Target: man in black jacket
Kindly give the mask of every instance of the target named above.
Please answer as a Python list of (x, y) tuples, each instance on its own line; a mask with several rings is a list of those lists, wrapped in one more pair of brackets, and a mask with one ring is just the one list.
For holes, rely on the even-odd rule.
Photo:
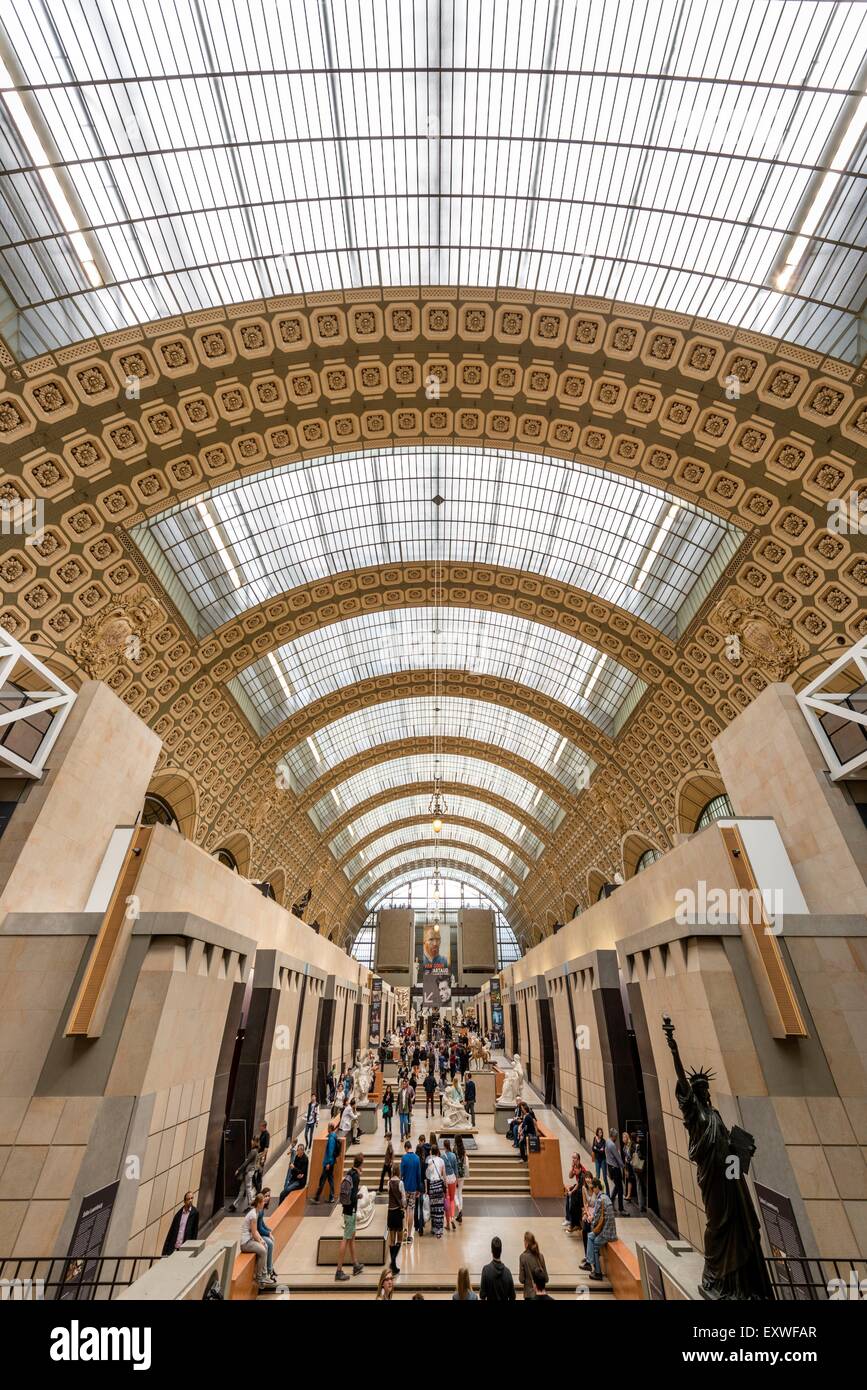
[(183, 1206), (176, 1212), (171, 1223), (165, 1239), (162, 1251), (163, 1258), (169, 1256), (187, 1240), (192, 1240), (197, 1237), (199, 1216), (197, 1209), (193, 1204), (193, 1195), (190, 1191), (184, 1194)]
[(512, 1273), (501, 1260), (502, 1242), (496, 1235), (491, 1242), (492, 1261), (482, 1268), (480, 1287), (480, 1301), (515, 1301), (516, 1297)]

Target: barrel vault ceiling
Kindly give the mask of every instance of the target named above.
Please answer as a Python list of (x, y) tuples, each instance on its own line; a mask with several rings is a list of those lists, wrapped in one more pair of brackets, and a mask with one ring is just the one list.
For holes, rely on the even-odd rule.
[[(287, 906), (313, 888), (307, 918), (346, 941), (382, 893), (438, 865), (492, 898), (527, 942), (566, 919), (647, 848), (668, 848), (715, 777), (712, 738), (773, 679), (801, 684), (867, 630), (867, 546), (858, 528), (832, 525), (835, 503), (867, 500), (864, 281), (864, 16), (848, 5), (799, 5), (743, 4), (721, 34), (710, 6), (691, 0), (647, 5), (639, 27), (615, 4), (498, 4), (492, 33), (479, 31), (476, 7), (455, 3), (129, 6), (30, 2), (4, 13), (0, 41), (0, 295), (0, 503), (39, 524), (0, 535), (0, 624), (71, 680), (102, 678), (162, 736), (156, 784), (184, 804), (183, 829), (207, 851), (242, 845), (250, 876), (275, 879)], [(428, 807), (436, 770), (449, 807), (442, 836), (432, 835)]]

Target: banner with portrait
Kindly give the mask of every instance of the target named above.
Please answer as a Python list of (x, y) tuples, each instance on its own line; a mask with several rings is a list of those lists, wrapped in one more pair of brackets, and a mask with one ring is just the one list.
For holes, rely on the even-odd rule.
[(422, 927), (419, 948), (420, 971), (422, 987), (422, 1004), (431, 1008), (449, 1007), (451, 1001), (450, 928), (432, 920)]

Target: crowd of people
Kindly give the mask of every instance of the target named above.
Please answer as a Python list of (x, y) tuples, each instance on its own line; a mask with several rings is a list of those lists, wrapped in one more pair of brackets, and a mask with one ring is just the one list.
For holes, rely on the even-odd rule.
[[(449, 1082), (457, 1089), (475, 1124), (475, 1086), (470, 1068), (470, 1042), (466, 1031), (454, 1035), (448, 1023), (432, 1026), (429, 1037), (406, 1028), (400, 1035), (397, 1083), (385, 1085), (380, 1102), (386, 1146), (377, 1191), (384, 1195), (388, 1264), (381, 1274), (376, 1297), (385, 1302), (393, 1298), (401, 1250), (427, 1234), (437, 1240), (457, 1230), (464, 1220), (464, 1185), (470, 1171), (470, 1159), (462, 1135), (410, 1137), (415, 1106), (424, 1098), (426, 1119), (436, 1120), (436, 1099)], [(565, 1188), (564, 1230), (581, 1236), (585, 1255), (580, 1267), (592, 1281), (603, 1279), (599, 1252), (617, 1236), (616, 1215), (627, 1215), (626, 1202), (645, 1212), (647, 1151), (645, 1134), (596, 1129), (591, 1146), (593, 1173), (574, 1152)], [(343, 1228), (335, 1280), (341, 1283), (364, 1271), (356, 1251), (357, 1216), (363, 1157), (359, 1154), (349, 1163), (349, 1147), (360, 1143), (353, 1070), (331, 1068), (326, 1085), (330, 1117), (316, 1192), (308, 1200), (318, 1204), (327, 1188), (328, 1200), (342, 1207)], [(235, 1175), (240, 1187), (229, 1211), (243, 1210), (242, 1251), (256, 1254), (256, 1276), (260, 1289), (274, 1284), (273, 1239), (266, 1219), (272, 1192), (261, 1184), (272, 1140), (264, 1119)], [(516, 1279), (502, 1259), (502, 1242), (495, 1236), (476, 1292), (465, 1267), (459, 1269), (453, 1298), (458, 1301), (513, 1301), (516, 1297)], [(309, 1183), (309, 1153), (320, 1119), (320, 1104), (314, 1091), (304, 1111), (304, 1136), (290, 1147), (287, 1173), (276, 1204)], [(548, 1267), (534, 1235), (527, 1231), (518, 1264), (517, 1283), (525, 1299), (547, 1299)], [(538, 1133), (533, 1105), (521, 1099), (508, 1124), (508, 1137), (526, 1163)], [(165, 1254), (178, 1247), (199, 1220), (189, 1193), (167, 1236)], [(335, 1172), (342, 1152), (346, 1158), (339, 1192), (335, 1191)], [(383, 1066), (392, 1055), (383, 1047), (378, 1058)], [(396, 1114), (399, 1127), (397, 1136), (392, 1125)]]

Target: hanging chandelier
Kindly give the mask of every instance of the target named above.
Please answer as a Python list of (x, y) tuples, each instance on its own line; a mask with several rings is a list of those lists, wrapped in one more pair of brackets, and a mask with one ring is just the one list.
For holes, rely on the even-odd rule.
[[(433, 790), (429, 805), (429, 813), (432, 818), (432, 830), (437, 836), (441, 833), (448, 808), (441, 787), (440, 764), (441, 749), (440, 706), (440, 670), (441, 658), (440, 647), (441, 607), (443, 599), (443, 576), (440, 539), (440, 508), (444, 500), (438, 492), (432, 500), (436, 509), (436, 521), (434, 530), (432, 666), (433, 678), (433, 726), (432, 731), (433, 753)], [(437, 865), (436, 879), (438, 894), (439, 886), (439, 870)]]

